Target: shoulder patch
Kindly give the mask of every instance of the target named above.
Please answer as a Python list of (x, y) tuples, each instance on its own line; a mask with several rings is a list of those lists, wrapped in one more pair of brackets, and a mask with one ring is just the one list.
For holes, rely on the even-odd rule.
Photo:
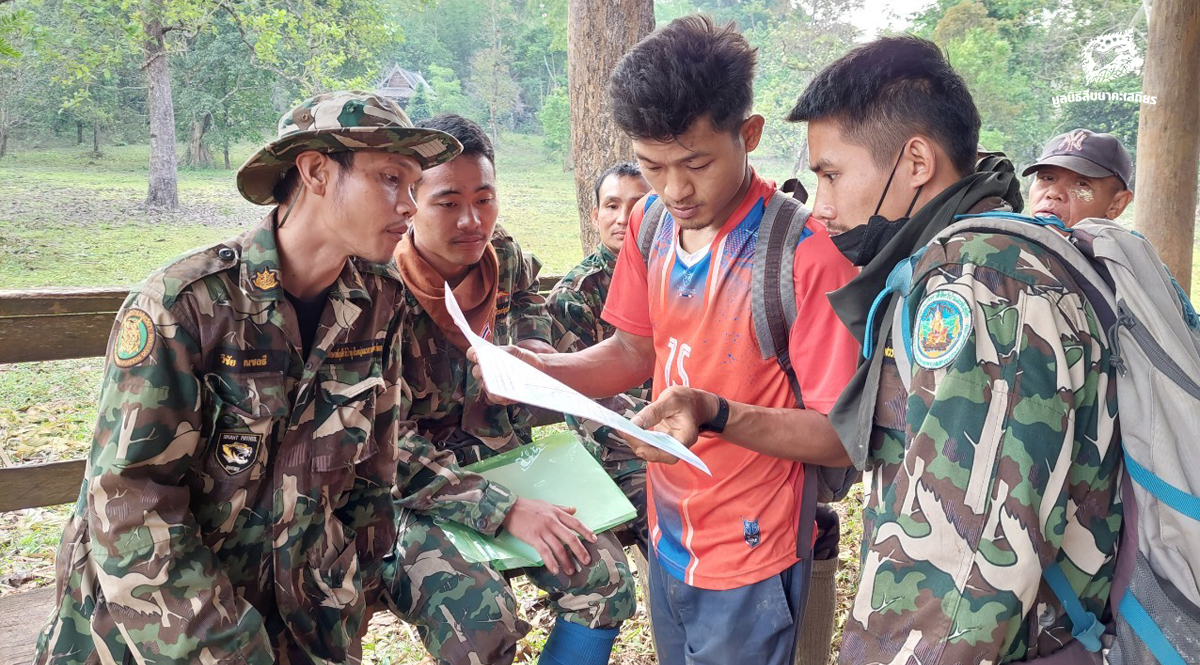
[(113, 343), (112, 354), (113, 361), (118, 367), (125, 368), (133, 367), (146, 359), (153, 350), (157, 340), (157, 334), (153, 321), (147, 313), (140, 309), (129, 309), (123, 313), (119, 329)]
[(970, 307), (966, 300), (955, 292), (943, 289), (933, 292), (922, 301), (917, 311), (914, 333), (914, 359), (917, 365), (927, 369), (939, 369), (951, 363), (966, 345), (972, 326), (972, 316)]

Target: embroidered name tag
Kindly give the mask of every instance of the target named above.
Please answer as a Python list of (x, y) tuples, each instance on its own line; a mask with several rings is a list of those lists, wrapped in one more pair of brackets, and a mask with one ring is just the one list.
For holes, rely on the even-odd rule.
[(383, 354), (383, 343), (376, 340), (370, 340), (363, 342), (340, 344), (333, 346), (326, 356), (325, 363), (348, 363), (378, 355)]
[(285, 367), (286, 353), (279, 351), (266, 351), (226, 349), (217, 350), (216, 361), (216, 370), (221, 371), (240, 373), (267, 372), (282, 372)]

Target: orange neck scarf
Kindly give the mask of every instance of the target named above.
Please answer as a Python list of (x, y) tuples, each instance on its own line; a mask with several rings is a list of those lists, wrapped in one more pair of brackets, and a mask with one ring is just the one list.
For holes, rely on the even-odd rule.
[[(448, 340), (465, 353), (470, 344), (453, 321), (445, 305), (445, 281), (438, 271), (421, 257), (415, 246), (412, 233), (405, 235), (397, 247), (395, 254), (397, 266), (406, 285)], [(498, 281), (498, 260), (493, 246), (489, 242), (479, 262), (472, 267), (460, 283), (451, 289), (473, 332), (490, 341), (494, 323)]]

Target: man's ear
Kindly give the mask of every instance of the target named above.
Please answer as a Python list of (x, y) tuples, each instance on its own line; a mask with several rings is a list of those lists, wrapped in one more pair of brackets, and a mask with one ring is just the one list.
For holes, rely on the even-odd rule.
[(596, 204), (591, 210), (590, 216), (592, 224), (594, 228), (599, 229), (598, 214), (599, 204)]
[(764, 116), (757, 114), (753, 114), (745, 120), (744, 120), (739, 130), (739, 134), (742, 140), (747, 153), (754, 151), (759, 143), (761, 139), (765, 121)]
[(1120, 216), (1132, 200), (1133, 196), (1133, 192), (1128, 189), (1123, 189), (1115, 194), (1106, 212), (1107, 219), (1115, 219)]
[(938, 168), (942, 166), (938, 159), (938, 155), (933, 143), (928, 139), (922, 136), (916, 136), (910, 139), (904, 150), (904, 154), (910, 161), (910, 183), (913, 188), (920, 187), (930, 182), (934, 177)]
[(306, 151), (298, 155), (295, 163), (301, 182), (301, 186), (307, 188), (313, 195), (324, 196), (330, 184), (332, 170), (329, 166), (333, 163), (326, 155), (316, 151)]

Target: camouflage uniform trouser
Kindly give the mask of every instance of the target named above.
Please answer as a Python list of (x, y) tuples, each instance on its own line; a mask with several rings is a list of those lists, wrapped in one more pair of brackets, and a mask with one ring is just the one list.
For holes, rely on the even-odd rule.
[[(568, 414), (565, 418), (566, 425), (581, 437), (584, 444), (635, 507), (637, 514), (633, 520), (620, 529), (627, 529), (633, 536), (644, 557), (647, 552), (648, 543), (646, 480), (646, 463), (635, 455), (622, 438), (609, 427), (601, 426), (592, 421), (578, 419)], [(630, 419), (647, 405), (648, 401), (624, 393), (610, 398), (599, 400), (600, 404)]]
[[(439, 526), (429, 516), (405, 510), (399, 515), (399, 531), (396, 551), (385, 561), (383, 575), (387, 605), (402, 619), (415, 625), (427, 650), (440, 664), (501, 665), (513, 662), (517, 643), (529, 630), (530, 625), (518, 617), (515, 597), (504, 578), (490, 566), (466, 562)], [(560, 618), (593, 628), (615, 628), (636, 611), (635, 586), (624, 553), (615, 536), (609, 532), (597, 534), (597, 543), (584, 543), (592, 563), (571, 575), (552, 575), (543, 567), (523, 569), (529, 580), (548, 594), (550, 606)]]

